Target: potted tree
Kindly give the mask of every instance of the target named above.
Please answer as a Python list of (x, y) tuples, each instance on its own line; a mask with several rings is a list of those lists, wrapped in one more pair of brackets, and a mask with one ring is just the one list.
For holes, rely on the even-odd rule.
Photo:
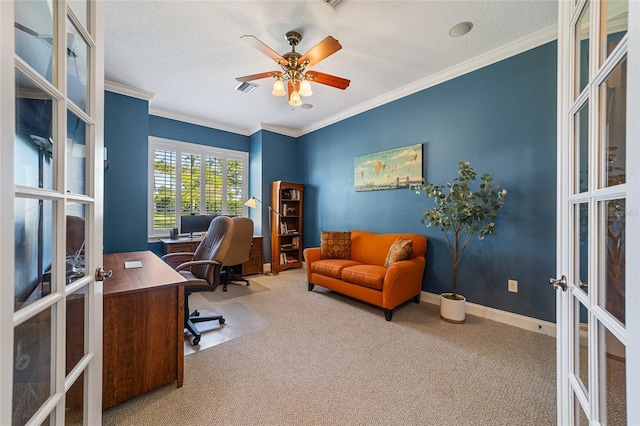
[(489, 235), (496, 235), (495, 222), (498, 213), (503, 205), (507, 191), (498, 185), (493, 183), (493, 178), (487, 172), (480, 177), (480, 183), (474, 192), (472, 186), (476, 180), (476, 173), (469, 162), (459, 162), (458, 176), (452, 182), (445, 185), (434, 185), (430, 183), (423, 183), (414, 188), (417, 192), (424, 191), (427, 197), (433, 200), (435, 206), (426, 210), (420, 210), (423, 216), (420, 222), (427, 226), (439, 229), (443, 232), (453, 259), (451, 292), (441, 294), (441, 318), (449, 322), (462, 323), (465, 319), (465, 305), (466, 299), (457, 292), (457, 269), (460, 261), (470, 242), (475, 238), (482, 240)]

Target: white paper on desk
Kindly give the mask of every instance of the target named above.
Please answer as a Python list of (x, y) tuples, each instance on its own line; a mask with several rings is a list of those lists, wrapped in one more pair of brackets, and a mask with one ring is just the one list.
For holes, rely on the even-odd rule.
[(125, 269), (137, 268), (141, 268), (142, 266), (142, 262), (140, 261), (125, 261)]

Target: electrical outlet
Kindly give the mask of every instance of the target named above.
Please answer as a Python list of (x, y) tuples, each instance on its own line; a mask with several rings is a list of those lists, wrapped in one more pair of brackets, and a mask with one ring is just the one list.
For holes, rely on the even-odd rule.
[(511, 292), (517, 293), (518, 291), (518, 282), (515, 280), (510, 280), (512, 279), (508, 280), (508, 291)]

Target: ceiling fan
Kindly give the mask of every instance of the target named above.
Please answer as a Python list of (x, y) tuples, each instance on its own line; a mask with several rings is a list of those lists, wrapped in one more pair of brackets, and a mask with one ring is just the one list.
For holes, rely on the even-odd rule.
[[(282, 97), (288, 94), (289, 105), (296, 107), (302, 105), (301, 96), (311, 96), (313, 93), (311, 89), (311, 82), (327, 85), (344, 90), (349, 86), (350, 80), (317, 71), (307, 69), (328, 57), (342, 48), (339, 41), (329, 35), (305, 54), (301, 54), (295, 51), (295, 48), (302, 39), (302, 35), (295, 31), (286, 32), (286, 39), (293, 50), (282, 55), (279, 54), (252, 35), (243, 35), (241, 38), (272, 59), (281, 67), (283, 71), (270, 71), (236, 78), (237, 81), (246, 82), (270, 77), (275, 79), (272, 95)], [(287, 87), (285, 91), (285, 82)]]

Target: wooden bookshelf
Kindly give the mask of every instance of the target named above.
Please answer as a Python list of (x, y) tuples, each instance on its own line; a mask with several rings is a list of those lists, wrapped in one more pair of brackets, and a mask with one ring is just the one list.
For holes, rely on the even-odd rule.
[(303, 197), (304, 185), (299, 183), (276, 181), (272, 183), (271, 199), (272, 213), (271, 222), (271, 245), (272, 251), (271, 270), (277, 272), (294, 268), (301, 268), (303, 259), (302, 231), (303, 221)]

